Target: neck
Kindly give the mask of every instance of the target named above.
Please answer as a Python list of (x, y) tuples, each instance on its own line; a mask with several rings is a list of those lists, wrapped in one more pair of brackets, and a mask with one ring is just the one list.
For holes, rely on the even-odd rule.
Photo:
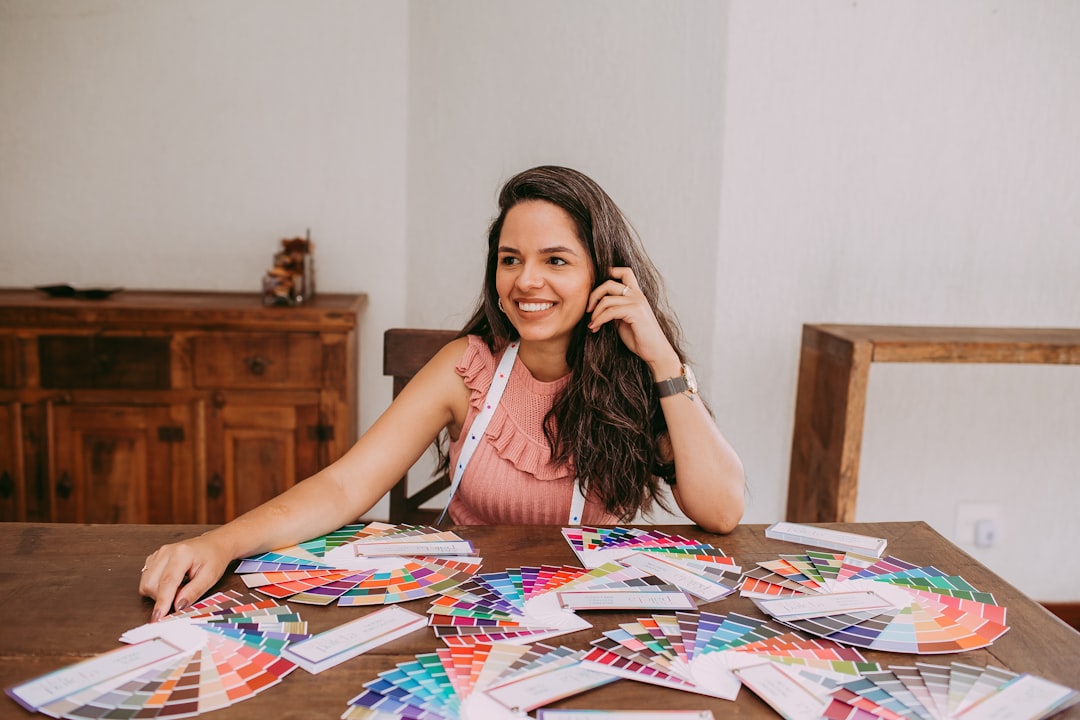
[(563, 377), (570, 372), (570, 368), (566, 361), (567, 343), (535, 343), (521, 342), (518, 354), (518, 358), (525, 366), (535, 379), (544, 382), (550, 382)]

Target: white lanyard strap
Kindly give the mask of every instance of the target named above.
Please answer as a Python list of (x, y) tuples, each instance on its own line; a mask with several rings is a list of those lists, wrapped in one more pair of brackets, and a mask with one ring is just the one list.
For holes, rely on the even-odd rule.
[(569, 525), (576, 526), (581, 524), (585, 503), (585, 497), (582, 489), (583, 483), (575, 480), (573, 484), (573, 493), (568, 523)]
[[(449, 495), (445, 506), (436, 523), (441, 524), (460, 485), (465, 469), (479, 444), (505, 389), (518, 351), (519, 343), (515, 341), (509, 344), (498, 365), (481, 409), (469, 428), (458, 459), (453, 471)], [(580, 525), (585, 503), (585, 498), (580, 485), (576, 480), (573, 484), (573, 494), (568, 521), (570, 525)]]
[(491, 419), (505, 389), (518, 351), (519, 343), (515, 341), (509, 344), (497, 367), (482, 408), (473, 421), (464, 442), (456, 465), (453, 470), (449, 496), (445, 506), (436, 523), (441, 524), (458, 489), (465, 469), (477, 447)]

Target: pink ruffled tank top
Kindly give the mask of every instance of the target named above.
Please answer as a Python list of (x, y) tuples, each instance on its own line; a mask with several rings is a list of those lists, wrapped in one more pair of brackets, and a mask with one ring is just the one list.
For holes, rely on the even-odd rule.
[[(542, 429), (543, 419), (553, 405), (556, 395), (569, 383), (569, 376), (550, 382), (537, 381), (522, 362), (515, 362), (502, 397), (480, 442), (464, 472), (460, 486), (449, 507), (449, 515), (455, 524), (565, 524), (570, 510), (574, 480), (573, 467), (551, 464), (551, 453)], [(456, 464), (466, 437), (483, 403), (499, 360), (478, 336), (469, 336), (467, 349), (455, 369), (471, 392), (470, 405), (462, 432), (449, 446), (450, 467)], [(581, 525), (618, 524), (618, 518), (606, 512), (601, 505), (587, 499)]]

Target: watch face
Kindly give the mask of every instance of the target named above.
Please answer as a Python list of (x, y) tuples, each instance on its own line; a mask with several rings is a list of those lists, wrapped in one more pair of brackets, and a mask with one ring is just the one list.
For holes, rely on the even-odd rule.
[(698, 393), (698, 386), (696, 378), (692, 369), (688, 364), (683, 364), (683, 375), (687, 383), (688, 388), (691, 393), (696, 394)]

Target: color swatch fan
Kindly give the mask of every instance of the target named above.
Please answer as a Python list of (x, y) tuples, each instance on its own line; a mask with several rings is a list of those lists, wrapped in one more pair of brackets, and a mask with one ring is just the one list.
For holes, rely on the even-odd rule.
[(733, 559), (714, 546), (654, 529), (624, 528), (568, 527), (562, 529), (563, 537), (586, 568), (594, 568), (609, 562), (617, 562), (645, 570), (667, 582), (678, 586), (705, 602), (712, 602), (734, 592), (738, 587), (743, 573)]
[(678, 613), (674, 615), (654, 615), (623, 624), (593, 642), (583, 661), (587, 666), (638, 681), (729, 700), (736, 699), (741, 684), (737, 673), (742, 669), (771, 662), (782, 664), (804, 681), (821, 685), (821, 696), (840, 682), (858, 677), (859, 673), (879, 669), (875, 663), (870, 663), (855, 649), (820, 639), (807, 639), (783, 626), (768, 621), (737, 614)]
[(443, 649), (400, 664), (365, 685), (365, 691), (349, 701), (349, 707), (341, 717), (347, 720), (388, 720), (392, 718), (423, 718), (427, 720), (520, 720), (527, 711), (614, 681), (614, 676), (584, 667), (580, 661), (582, 652), (563, 647), (554, 648), (539, 644), (531, 646), (501, 643), (481, 644)]
[(512, 568), (496, 573), (484, 573), (434, 599), (428, 610), (430, 623), (438, 637), (450, 646), (484, 642), (529, 643), (590, 628), (591, 624), (571, 610), (564, 608), (561, 598), (568, 593), (662, 593), (681, 592), (643, 571), (615, 563), (610, 563), (591, 570), (572, 566), (547, 566)]
[(293, 602), (326, 605), (336, 602), (343, 606), (369, 605), (402, 602), (433, 595), (456, 586), (474, 574), (481, 567), (481, 559), (474, 555), (472, 544), (453, 533), (426, 526), (396, 525), (374, 522), (346, 526), (332, 533), (289, 547), (265, 553), (242, 560), (236, 570), (248, 587), (275, 598), (290, 598)]
[(764, 613), (805, 633), (868, 649), (916, 654), (954, 653), (988, 646), (1008, 630), (1005, 608), (997, 605), (991, 593), (981, 592), (960, 577), (950, 576), (933, 567), (920, 567), (892, 557), (880, 559), (844, 553), (808, 552), (803, 555), (782, 555), (778, 560), (762, 563), (746, 573), (740, 593), (752, 598)]
[(1080, 702), (1080, 695), (1077, 691), (1042, 678), (990, 666), (980, 667), (954, 662), (948, 665), (916, 663), (912, 666), (892, 666), (840, 685), (832, 694), (831, 703), (821, 716), (832, 719), (855, 718), (869, 720), (907, 718), (914, 720), (947, 720), (951, 718), (970, 720), (1046, 718)]
[(306, 624), (287, 607), (268, 599), (246, 598), (233, 591), (213, 595), (184, 611), (127, 632), (120, 639), (128, 645), (7, 690), (23, 707), (59, 718), (153, 717), (164, 718), (189, 717), (221, 708), (249, 698), (280, 681), (296, 665), (280, 656), (288, 643), (308, 637)]

